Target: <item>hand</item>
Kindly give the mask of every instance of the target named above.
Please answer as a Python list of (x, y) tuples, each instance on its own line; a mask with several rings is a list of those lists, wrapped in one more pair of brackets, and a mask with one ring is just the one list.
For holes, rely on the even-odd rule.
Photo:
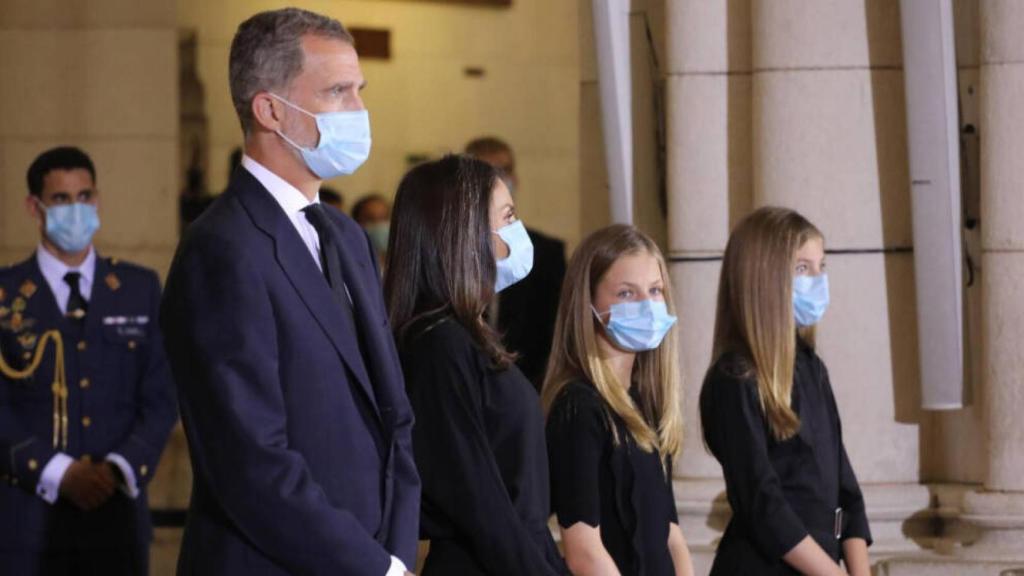
[(70, 501), (82, 510), (89, 511), (96, 509), (108, 500), (113, 494), (117, 484), (114, 474), (107, 463), (99, 463), (95, 464), (81, 460), (76, 460), (67, 468), (60, 485), (60, 495)]

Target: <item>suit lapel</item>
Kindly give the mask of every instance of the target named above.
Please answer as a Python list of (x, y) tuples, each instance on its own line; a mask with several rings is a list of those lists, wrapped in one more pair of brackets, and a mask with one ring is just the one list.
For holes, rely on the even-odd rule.
[(343, 318), (329, 286), (291, 222), (260, 183), (247, 170), (239, 169), (235, 176), (239, 181), (239, 198), (257, 225), (274, 239), (276, 259), (302, 300), (356, 379), (371, 405), (377, 413), (377, 405), (366, 368), (359, 350), (356, 334), (351, 334), (341, 329)]
[[(390, 415), (383, 412), (389, 411), (392, 403), (386, 395), (388, 391), (384, 384), (394, 382), (399, 378), (397, 353), (394, 349), (393, 339), (388, 325), (379, 287), (379, 280), (376, 270), (371, 266), (367, 266), (365, 258), (359, 260), (355, 255), (361, 250), (373, 257), (365, 244), (361, 246), (342, 237), (340, 225), (331, 218), (331, 232), (339, 249), (339, 255), (346, 277), (346, 282), (353, 304), (355, 320), (362, 333), (369, 370), (378, 384), (376, 388), (377, 400), (381, 404), (382, 416), (386, 422)], [(360, 236), (358, 241), (365, 241), (364, 237)]]

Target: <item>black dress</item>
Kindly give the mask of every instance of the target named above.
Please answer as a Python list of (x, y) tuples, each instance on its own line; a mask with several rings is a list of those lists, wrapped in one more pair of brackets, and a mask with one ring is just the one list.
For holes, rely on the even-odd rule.
[(543, 416), (536, 390), (514, 365), (501, 372), (490, 367), (490, 358), (476, 346), (467, 330), (452, 318), (415, 327), (400, 350), (408, 394), (416, 417), (413, 436), (414, 453), (422, 482), (421, 537), (432, 541), (422, 575), (525, 575), (548, 576), (568, 573), (548, 528), (549, 505), (548, 462), (544, 439)]
[[(566, 529), (578, 522), (600, 528), (602, 542), (623, 576), (638, 575), (649, 576), (674, 575), (675, 571), (668, 547), (670, 522), (678, 524), (670, 472), (665, 474), (658, 452), (644, 452), (635, 442), (620, 418), (615, 415), (590, 383), (574, 381), (565, 387), (552, 406), (547, 423), (548, 450), (552, 473), (551, 479), (553, 507), (561, 526)], [(613, 425), (618, 437), (617, 444), (613, 438)], [(665, 469), (671, 471), (670, 461)]]
[[(733, 511), (733, 516), (718, 547), (711, 575), (753, 574), (798, 574), (781, 558), (809, 534), (836, 562), (842, 558), (841, 540), (856, 537), (871, 541), (863, 497), (842, 442), (840, 419), (824, 364), (811, 348), (801, 341), (797, 348), (791, 404), (801, 421), (799, 433), (786, 441), (777, 441), (771, 436), (760, 405), (756, 381), (753, 376), (745, 376), (747, 364), (737, 354), (725, 354), (709, 369), (701, 392), (700, 409), (706, 443), (723, 468), (728, 499)], [(836, 508), (842, 508), (836, 537)]]

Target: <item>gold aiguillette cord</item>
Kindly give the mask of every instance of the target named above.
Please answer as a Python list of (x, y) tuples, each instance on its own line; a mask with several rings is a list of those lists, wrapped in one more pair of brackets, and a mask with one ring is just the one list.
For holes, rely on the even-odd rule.
[(53, 395), (53, 447), (66, 450), (68, 439), (68, 392), (65, 369), (64, 344), (60, 332), (56, 330), (51, 330), (44, 333), (37, 344), (32, 361), (24, 370), (16, 370), (8, 365), (0, 353), (0, 371), (5, 377), (15, 380), (25, 379), (33, 375), (40, 365), (48, 342), (53, 341), (55, 348), (54, 380), (51, 387)]

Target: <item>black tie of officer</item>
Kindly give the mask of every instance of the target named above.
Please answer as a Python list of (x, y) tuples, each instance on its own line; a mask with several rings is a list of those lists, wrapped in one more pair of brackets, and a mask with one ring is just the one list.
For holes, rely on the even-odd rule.
[(344, 327), (358, 338), (350, 299), (345, 284), (343, 272), (338, 252), (339, 247), (330, 231), (330, 224), (323, 208), (319, 203), (314, 203), (302, 209), (307, 219), (317, 232), (319, 238), (321, 263), (328, 283), (341, 309), (344, 320)]
[(80, 290), (80, 283), (81, 273), (72, 271), (65, 274), (64, 280), (68, 285), (70, 289), (70, 293), (66, 309), (66, 315), (75, 320), (82, 320), (87, 313), (88, 305)]

